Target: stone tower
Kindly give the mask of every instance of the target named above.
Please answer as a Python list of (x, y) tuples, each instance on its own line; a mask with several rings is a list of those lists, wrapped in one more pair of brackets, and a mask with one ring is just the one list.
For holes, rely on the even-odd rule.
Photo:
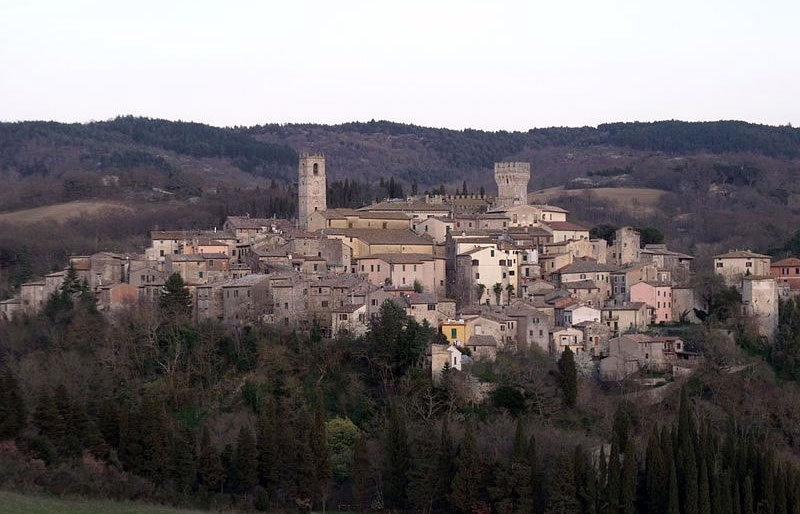
[(527, 198), (527, 189), (530, 176), (530, 163), (526, 162), (500, 162), (494, 164), (494, 170), (495, 178), (498, 188), (498, 194), (495, 205), (497, 207), (508, 207), (516, 205), (525, 205), (528, 203)]
[(298, 219), (300, 228), (306, 229), (309, 217), (313, 212), (326, 210), (326, 181), (325, 158), (323, 154), (307, 153), (302, 153), (299, 160), (298, 177)]

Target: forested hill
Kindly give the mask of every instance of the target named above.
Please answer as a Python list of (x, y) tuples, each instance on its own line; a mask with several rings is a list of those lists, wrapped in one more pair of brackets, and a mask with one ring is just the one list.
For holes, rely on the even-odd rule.
[[(330, 206), (365, 203), (389, 192), (376, 184), (394, 178), (394, 194), (445, 188), (446, 192), (495, 192), (492, 163), (503, 160), (520, 160), (532, 163), (531, 191), (548, 189), (534, 201), (548, 201), (570, 209), (572, 220), (589, 225), (604, 223), (656, 227), (663, 231), (672, 247), (701, 256), (731, 248), (782, 249), (800, 223), (800, 129), (752, 124), (738, 121), (700, 122), (609, 123), (595, 127), (533, 129), (525, 132), (438, 129), (383, 121), (356, 122), (337, 125), (295, 124), (221, 128), (206, 125), (126, 116), (107, 121), (78, 124), (47, 122), (0, 123), (0, 213), (73, 201), (114, 201), (132, 209), (136, 215), (125, 218), (140, 225), (170, 227), (221, 223), (226, 213), (291, 216), (294, 210), (297, 153), (316, 150), (326, 153)], [(82, 235), (85, 243), (70, 245), (72, 251), (90, 251), (86, 242), (122, 249), (126, 244), (110, 244), (96, 230)], [(14, 235), (9, 242), (0, 241), (0, 267), (15, 257), (4, 257), (4, 244), (21, 245)], [(46, 253), (52, 266), (60, 261), (51, 248)]]

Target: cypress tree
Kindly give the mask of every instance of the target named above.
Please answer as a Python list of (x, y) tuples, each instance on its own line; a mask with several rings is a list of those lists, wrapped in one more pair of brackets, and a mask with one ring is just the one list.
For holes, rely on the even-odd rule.
[(241, 427), (238, 435), (234, 461), (235, 476), (237, 488), (241, 493), (249, 493), (258, 483), (258, 469), (256, 445), (251, 431), (249, 427), (246, 425)]
[(745, 479), (742, 488), (742, 506), (741, 510), (742, 514), (754, 514), (754, 507), (753, 484), (752, 475), (748, 474)]
[(558, 362), (559, 380), (559, 384), (563, 394), (563, 401), (565, 406), (571, 408), (575, 406), (577, 398), (577, 371), (574, 359), (574, 355), (568, 346), (563, 352)]
[(173, 474), (176, 490), (181, 493), (188, 493), (197, 481), (197, 453), (194, 434), (191, 428), (183, 425), (176, 435), (173, 447)]
[(680, 514), (679, 502), (678, 485), (676, 470), (674, 462), (670, 462), (670, 473), (668, 489), (668, 497), (667, 514)]
[(695, 457), (695, 453), (690, 443), (688, 451), (680, 450), (679, 468), (682, 472), (683, 482), (679, 484), (683, 494), (683, 514), (698, 514), (699, 501), (698, 482), (699, 480)]
[(448, 416), (445, 415), (442, 420), (440, 440), (438, 452), (438, 470), (437, 474), (440, 478), (444, 478), (440, 483), (438, 498), (441, 507), (446, 508), (451, 489), (451, 478), (455, 472), (455, 464), (453, 456), (453, 447), (452, 436), (450, 432)]
[(622, 471), (620, 496), (621, 514), (633, 514), (635, 511), (637, 469), (635, 445), (631, 437), (629, 438), (625, 447), (624, 460)]
[(645, 461), (645, 494), (648, 511), (656, 514), (665, 512), (667, 507), (668, 491), (663, 486), (669, 482), (669, 469), (665, 464), (665, 460), (662, 453), (660, 441), (658, 435), (658, 428), (654, 427), (648, 442)]
[(608, 466), (608, 471), (606, 493), (607, 514), (622, 514), (620, 502), (621, 497), (622, 477), (622, 472), (620, 464), (620, 456), (616, 441), (612, 440)]
[(210, 436), (207, 428), (204, 428), (202, 433), (198, 458), (198, 481), (201, 489), (210, 492), (220, 490), (224, 482), (225, 472), (219, 454), (210, 442)]
[(455, 473), (452, 479), (451, 486), (450, 505), (456, 512), (469, 513), (477, 506), (480, 500), (480, 493), (479, 489), (482, 479), (483, 460), (481, 456), (474, 431), (473, 423), (469, 422), (456, 459)]
[(711, 503), (709, 481), (707, 465), (705, 459), (701, 457), (699, 464), (699, 474), (698, 497), (698, 514), (711, 514)]
[(548, 484), (549, 498), (547, 509), (547, 513), (569, 513), (578, 512), (580, 507), (576, 495), (576, 489), (574, 479), (574, 472), (571, 459), (563, 454), (557, 458)]
[(368, 498), (369, 484), (369, 480), (372, 474), (367, 448), (367, 441), (366, 436), (362, 435), (356, 440), (353, 451), (352, 480), (352, 493), (359, 511), (362, 512), (369, 506)]
[(315, 398), (314, 422), (312, 427), (310, 444), (315, 472), (314, 481), (314, 502), (324, 502), (327, 495), (328, 482), (331, 476), (331, 472), (325, 425), (326, 417), (321, 392), (318, 391)]
[(407, 473), (410, 462), (410, 456), (405, 419), (396, 401), (392, 401), (390, 406), (388, 423), (386, 433), (386, 444), (384, 470), (384, 489), (386, 497), (390, 504), (399, 507), (404, 506), (407, 498), (407, 486), (408, 482)]
[(12, 439), (18, 436), (25, 426), (27, 421), (27, 416), (22, 393), (16, 377), (12, 374), (10, 369), (6, 368), (0, 378), (0, 440), (5, 439)]

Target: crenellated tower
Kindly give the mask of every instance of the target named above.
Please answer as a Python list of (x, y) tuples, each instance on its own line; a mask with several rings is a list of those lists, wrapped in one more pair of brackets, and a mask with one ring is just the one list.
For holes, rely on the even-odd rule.
[(323, 154), (317, 153), (302, 153), (299, 158), (298, 177), (298, 219), (300, 228), (306, 229), (308, 224), (308, 218), (314, 211), (323, 211), (327, 209), (326, 194), (326, 181), (325, 158)]
[(528, 203), (527, 198), (527, 189), (530, 178), (530, 162), (499, 162), (494, 164), (494, 170), (495, 178), (498, 188), (498, 195), (495, 204), (496, 207), (507, 207), (517, 205), (524, 205)]

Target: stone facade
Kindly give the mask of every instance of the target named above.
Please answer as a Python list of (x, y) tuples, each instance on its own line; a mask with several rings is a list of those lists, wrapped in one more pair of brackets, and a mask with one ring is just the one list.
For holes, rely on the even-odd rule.
[(501, 207), (508, 207), (516, 205), (523, 205), (527, 204), (527, 189), (530, 178), (530, 163), (526, 162), (499, 162), (494, 164), (494, 172), (495, 178), (498, 188), (498, 195), (496, 201), (496, 206)]
[(326, 195), (326, 181), (325, 158), (322, 154), (303, 153), (300, 157), (298, 172), (298, 217), (300, 229), (307, 229), (309, 217), (314, 212), (327, 210)]

